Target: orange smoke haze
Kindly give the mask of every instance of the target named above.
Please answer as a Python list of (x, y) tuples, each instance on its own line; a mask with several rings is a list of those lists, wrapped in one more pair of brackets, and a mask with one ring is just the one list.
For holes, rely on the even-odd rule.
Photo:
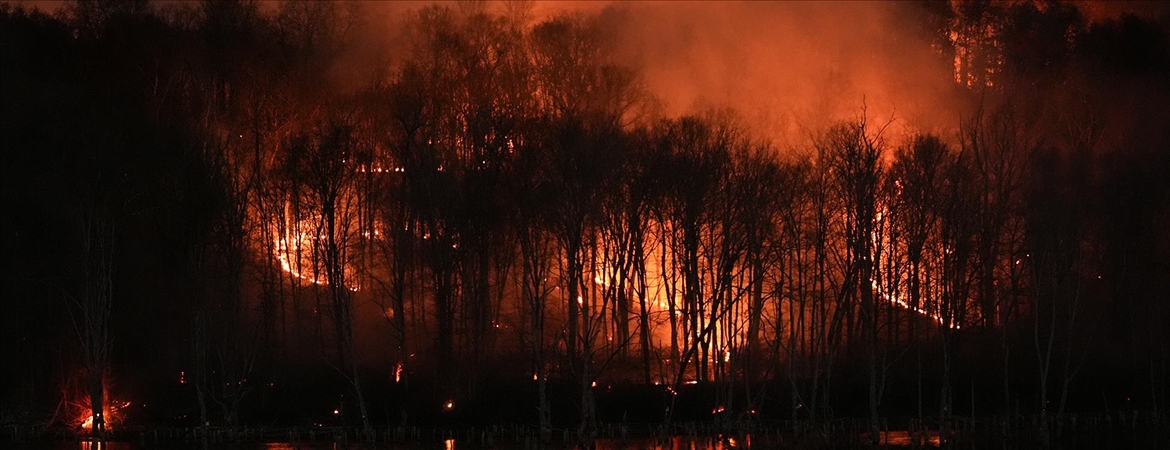
[[(657, 98), (662, 116), (671, 117), (714, 109), (732, 109), (755, 135), (786, 149), (805, 145), (813, 134), (833, 122), (857, 117), (864, 105), (871, 120), (882, 123), (895, 119), (887, 133), (896, 141), (907, 134), (921, 132), (950, 137), (956, 130), (960, 113), (975, 96), (954, 85), (951, 63), (933, 52), (922, 6), (912, 2), (635, 2), (531, 1), (530, 24), (561, 14), (595, 15), (611, 56), (619, 63), (639, 71), (649, 92)], [(412, 1), (367, 4), (369, 24), (392, 24), (371, 28), (381, 41), (402, 39), (398, 33), (385, 33), (385, 29), (400, 29), (402, 13), (434, 4), (456, 8), (471, 8), (505, 14), (509, 2), (436, 2)], [(1121, 2), (1078, 2), (1087, 20), (1096, 21), (1131, 14), (1149, 17), (1170, 12), (1170, 8), (1153, 2)]]
[[(366, 87), (371, 78), (383, 77), (404, 54), (403, 20), (411, 11), (431, 5), (501, 14), (518, 5), (527, 5), (530, 24), (561, 14), (582, 14), (596, 17), (611, 56), (619, 63), (639, 71), (649, 92), (657, 98), (662, 116), (670, 117), (716, 109), (732, 109), (757, 138), (769, 140), (783, 150), (805, 145), (813, 134), (832, 122), (856, 117), (864, 104), (870, 119), (883, 124), (894, 118), (887, 135), (895, 141), (915, 131), (952, 137), (965, 106), (972, 96), (955, 86), (951, 66), (932, 49), (921, 5), (912, 2), (615, 2), (521, 1), (427, 1), (357, 2), (350, 11), (355, 20), (349, 33), (354, 42), (340, 55), (334, 74), (339, 86)], [(1088, 21), (1106, 20), (1126, 14), (1157, 18), (1170, 12), (1165, 3), (1136, 1), (1096, 1), (1076, 3)], [(63, 10), (71, 1), (18, 2), (53, 12)], [(276, 12), (281, 2), (260, 0), (261, 11)], [(186, 2), (165, 0), (154, 3), (161, 8), (181, 8)]]
[(881, 122), (896, 116), (895, 130), (944, 131), (955, 123), (949, 67), (934, 54), (923, 33), (916, 32), (910, 6), (897, 3), (794, 3), (741, 3), (636, 4), (609, 8), (600, 17), (613, 29), (610, 34), (618, 59), (642, 71), (649, 89), (662, 101), (665, 115), (675, 116), (709, 108), (734, 108), (757, 135), (785, 147), (804, 142), (805, 138), (832, 121), (856, 117), (863, 105)]
[[(732, 109), (758, 138), (768, 139), (782, 148), (804, 144), (813, 133), (830, 122), (856, 117), (864, 104), (870, 116), (881, 122), (896, 118), (891, 131), (900, 134), (910, 131), (945, 133), (957, 124), (955, 88), (948, 63), (933, 53), (914, 4), (875, 2), (678, 2), (536, 2), (531, 5), (530, 25), (559, 14), (581, 14), (595, 18), (606, 40), (603, 44), (614, 61), (640, 73), (648, 91), (658, 99), (660, 115), (671, 117), (711, 110)], [(384, 51), (391, 62), (402, 34), (385, 30), (401, 29), (403, 13), (429, 4), (468, 8), (458, 2), (394, 2), (366, 4), (368, 25), (389, 24), (369, 27), (374, 49), (355, 50), (350, 62), (370, 61), (370, 53)], [(504, 2), (475, 6), (504, 15), (507, 8)], [(362, 76), (344, 68), (341, 73), (346, 85)]]

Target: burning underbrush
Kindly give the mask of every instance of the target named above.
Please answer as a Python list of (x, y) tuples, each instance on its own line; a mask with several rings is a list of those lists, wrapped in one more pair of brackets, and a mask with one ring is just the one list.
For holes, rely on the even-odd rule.
[[(95, 430), (96, 417), (93, 411), (91, 397), (86, 387), (86, 376), (84, 371), (80, 371), (77, 375), (66, 381), (62, 389), (62, 400), (56, 415), (58, 423), (72, 432), (82, 435), (93, 434), (102, 430)], [(107, 432), (116, 430), (124, 425), (127, 413), (133, 402), (112, 394), (110, 376), (105, 376), (103, 382), (101, 417), (105, 420), (101, 427)]]

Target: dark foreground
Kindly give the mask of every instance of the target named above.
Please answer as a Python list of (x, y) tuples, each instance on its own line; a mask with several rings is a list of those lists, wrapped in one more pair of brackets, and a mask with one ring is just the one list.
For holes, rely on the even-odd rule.
[(1147, 412), (1118, 412), (1107, 414), (1067, 416), (1063, 421), (1048, 421), (1046, 433), (1034, 417), (1023, 417), (1012, 420), (993, 417), (953, 421), (941, 440), (938, 426), (919, 427), (913, 422), (884, 422), (875, 443), (864, 420), (844, 419), (822, 424), (782, 422), (724, 423), (698, 423), (661, 425), (607, 424), (597, 428), (594, 439), (585, 439), (573, 428), (555, 429), (541, 437), (538, 430), (522, 425), (461, 428), (377, 427), (366, 433), (359, 428), (337, 427), (294, 428), (284, 427), (124, 429), (111, 433), (107, 442), (91, 441), (74, 433), (46, 430), (37, 433), (7, 425), (0, 440), (3, 447), (18, 450), (135, 450), (158, 449), (252, 450), (385, 449), (419, 450), (424, 449), (555, 449), (588, 448), (594, 449), (717, 450), (740, 448), (915, 448), (926, 447), (1023, 449), (1028, 448), (1082, 449), (1087, 448), (1166, 448), (1170, 443), (1170, 424), (1166, 416)]

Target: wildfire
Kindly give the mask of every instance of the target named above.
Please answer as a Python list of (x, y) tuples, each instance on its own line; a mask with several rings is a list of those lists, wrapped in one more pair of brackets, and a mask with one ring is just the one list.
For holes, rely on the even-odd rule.
[[(311, 217), (294, 224), (292, 220), (286, 220), (283, 227), (277, 224), (273, 226), (273, 252), (283, 271), (304, 282), (323, 286), (328, 285), (328, 281), (319, 274), (315, 267), (309, 267), (306, 272), (302, 258), (307, 253), (311, 253), (317, 244), (317, 240), (325, 236), (311, 234), (305, 230), (314, 230), (314, 218)], [(354, 279), (352, 272), (348, 266), (344, 268), (346, 279)], [(352, 292), (356, 292), (361, 288), (356, 284), (352, 284), (346, 288)], [(375, 231), (376, 235), (380, 235), (380, 231)]]
[[(105, 423), (105, 427), (108, 431), (121, 422), (121, 411), (130, 406), (131, 402), (127, 400), (122, 402), (111, 400), (105, 403), (101, 415), (104, 416)], [(91, 414), (89, 405), (86, 404), (77, 420), (81, 429), (88, 431), (92, 431), (95, 417)]]
[[(895, 296), (890, 296), (883, 294), (890, 303), (900, 306), (904, 308), (918, 313), (928, 317), (940, 325), (945, 323), (942, 316), (924, 309), (915, 307)], [(957, 324), (951, 323), (947, 326), (952, 329), (958, 329), (962, 328)], [(872, 280), (872, 284), (876, 292), (880, 290), (876, 280)]]
[[(306, 275), (296, 268), (288, 256), (288, 248), (284, 243), (284, 241), (278, 238), (276, 242), (275, 250), (276, 256), (281, 265), (282, 270), (300, 280), (318, 285), (328, 285), (328, 282), (317, 276)], [(347, 287), (348, 290), (356, 292), (360, 289), (355, 286)], [(301, 239), (304, 239), (305, 233), (301, 233)], [(296, 266), (300, 266), (298, 263)]]

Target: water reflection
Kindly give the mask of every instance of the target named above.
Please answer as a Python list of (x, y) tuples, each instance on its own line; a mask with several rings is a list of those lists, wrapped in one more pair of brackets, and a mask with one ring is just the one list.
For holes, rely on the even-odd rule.
[(940, 445), (940, 438), (937, 431), (927, 431), (924, 433), (914, 433), (904, 430), (896, 430), (894, 431), (884, 431), (880, 432), (880, 444), (884, 446), (909, 446), (913, 445), (939, 447)]
[(639, 439), (622, 441), (604, 439), (598, 440), (592, 448), (594, 450), (716, 450), (749, 449), (753, 446), (750, 433), (742, 436), (724, 436), (705, 438), (684, 437), (680, 436), (657, 440), (643, 440)]
[(111, 442), (99, 440), (83, 440), (78, 442), (78, 450), (133, 450), (133, 444), (126, 442)]
[[(7, 450), (440, 450), (455, 450), (457, 439), (448, 439), (408, 443), (393, 442), (365, 443), (303, 442), (295, 443), (217, 443), (205, 444), (196, 442), (147, 445), (137, 442), (106, 442), (90, 441), (25, 443), (17, 444), (7, 443), (1, 447)], [(657, 439), (599, 439), (589, 446), (578, 447), (555, 440), (543, 448), (550, 450), (588, 449), (593, 450), (724, 450), (757, 448), (761, 449), (790, 448), (795, 444), (797, 448), (851, 448), (847, 445), (819, 442), (786, 442), (760, 434), (754, 438), (750, 435), (741, 435), (710, 438), (694, 437), (676, 437)], [(1117, 436), (1107, 437), (1089, 442), (1072, 441), (1053, 445), (1053, 449), (1099, 448), (1104, 445), (1116, 448), (1167, 448), (1156, 437), (1142, 435), (1119, 440)], [(924, 435), (901, 430), (892, 430), (881, 434), (879, 446), (885, 448), (913, 448), (916, 439), (920, 446), (939, 447), (939, 438), (937, 432)], [(457, 444), (462, 449), (526, 450), (533, 448), (531, 443), (500, 443), (484, 448), (478, 439), (463, 439)], [(1035, 443), (1003, 443), (1005, 449), (1035, 449)], [(864, 445), (854, 441), (853, 445)]]
[[(436, 450), (440, 448), (444, 450), (456, 450), (457, 440), (449, 437), (440, 442), (422, 443), (387, 443), (374, 445), (357, 443), (344, 444), (340, 443), (308, 442), (293, 443), (279, 442), (257, 443), (215, 443), (210, 445), (199, 443), (177, 443), (157, 445), (147, 447), (135, 442), (113, 442), (83, 441), (77, 442), (75, 447), (66, 443), (44, 447), (32, 447), (28, 448), (67, 450), (250, 450)], [(661, 439), (631, 439), (627, 440), (609, 439), (599, 439), (587, 448), (594, 450), (715, 450), (750, 449), (753, 441), (749, 435), (704, 438), (684, 437), (673, 437)], [(545, 448), (556, 450), (574, 449), (572, 445), (554, 442)], [(499, 450), (522, 449), (523, 445), (510, 446), (505, 444), (492, 447)], [(469, 447), (465, 441), (459, 448), (480, 448), (475, 440)]]
[[(262, 450), (342, 450), (347, 448), (336, 443), (328, 444), (302, 444), (278, 442), (269, 442), (256, 445), (263, 445)], [(247, 444), (241, 444), (238, 448), (241, 450), (247, 449)], [(214, 445), (208, 449), (215, 449)], [(225, 448), (224, 450), (229, 450)]]

